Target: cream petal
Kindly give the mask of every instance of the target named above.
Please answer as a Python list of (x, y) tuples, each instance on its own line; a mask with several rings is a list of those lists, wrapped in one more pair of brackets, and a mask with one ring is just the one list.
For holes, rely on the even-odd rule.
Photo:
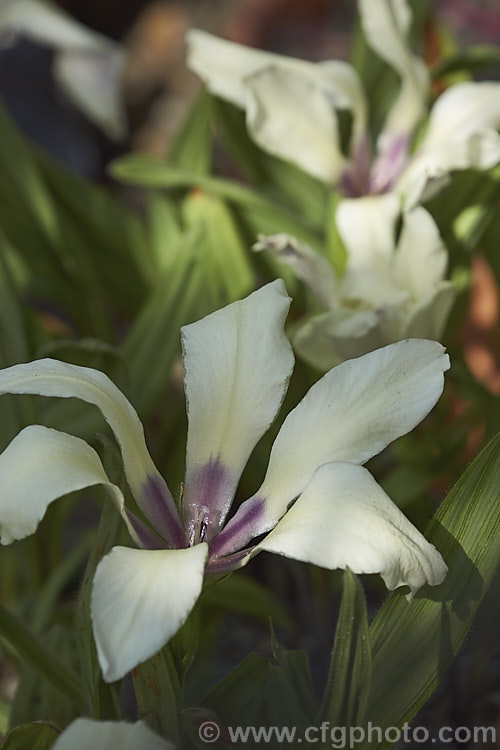
[(196, 29), (190, 29), (186, 35), (188, 67), (198, 74), (208, 88), (213, 94), (229, 101), (243, 109), (246, 102), (244, 79), (248, 76), (279, 59), (278, 55), (247, 47), (215, 36), (207, 32)]
[(389, 590), (405, 585), (410, 587), (410, 599), (424, 584), (437, 585), (443, 581), (448, 569), (440, 554), (406, 518), (365, 468), (349, 463), (329, 463), (318, 468), (311, 481), (297, 501), (273, 530), (257, 547), (255, 551), (265, 550), (330, 569), (347, 568), (356, 573), (380, 573)]
[(429, 77), (425, 63), (411, 53), (408, 41), (408, 34), (411, 17), (409, 6), (406, 0), (358, 0), (362, 27), (368, 43), (380, 57), (395, 69), (401, 79), (401, 90), (387, 117), (379, 143), (381, 152), (387, 147), (387, 140), (392, 141), (395, 135), (407, 134), (412, 131), (424, 113), (429, 89)]
[(244, 546), (253, 538), (271, 529), (284, 514), (288, 506), (305, 488), (319, 466), (334, 461), (345, 461), (362, 464), (385, 448), (389, 443), (413, 429), (432, 409), (442, 392), (445, 372), (449, 367), (449, 359), (441, 345), (434, 341), (412, 339), (395, 343), (339, 365), (322, 377), (308, 392), (299, 404), (286, 418), (272, 448), (268, 469), (262, 486), (254, 496), (243, 503), (211, 545), (211, 552), (215, 557), (231, 554)]
[(500, 127), (500, 82), (464, 82), (451, 87), (439, 97), (431, 110), (427, 132), (409, 165), (398, 182), (397, 189), (407, 196), (407, 205), (410, 207), (430, 196), (433, 181), (438, 181), (438, 187), (453, 170), (474, 169), (488, 169), (500, 162), (500, 137), (497, 132)]
[(119, 139), (124, 137), (127, 127), (121, 87), (125, 64), (124, 52), (115, 42), (87, 28), (53, 5), (37, 0), (4, 0), (0, 5), (0, 32), (10, 31), (28, 37), (38, 43), (54, 48), (56, 52), (54, 64), (56, 78), (68, 96), (83, 112), (92, 121), (112, 138)]
[(310, 289), (316, 297), (319, 303), (323, 308), (328, 309), (334, 304), (337, 288), (337, 283), (334, 271), (328, 260), (308, 245), (287, 234), (282, 233), (269, 236), (259, 235), (258, 242), (253, 245), (252, 249), (256, 252), (268, 252), (276, 257), (281, 262), (291, 267), (295, 273)]
[(412, 309), (406, 321), (402, 332), (405, 337), (425, 337), (440, 340), (450, 312), (457, 294), (457, 289), (454, 283), (450, 281), (443, 281), (427, 295), (422, 297)]
[(444, 381), (443, 373), (449, 368), (449, 359), (443, 348), (438, 342), (414, 339), (395, 343), (339, 365), (324, 376), (313, 386), (295, 409), (287, 416), (272, 448), (268, 470), (264, 482), (257, 495), (266, 499), (266, 521), (269, 529), (282, 516), (291, 500), (300, 495), (319, 465), (332, 461), (346, 461), (362, 464), (385, 448), (389, 443), (413, 429), (432, 409), (442, 392)]
[[(294, 362), (291, 345), (284, 333), (284, 323), (290, 303), (283, 281), (277, 280), (248, 296), (182, 329), (184, 376), (188, 415), (187, 463), (183, 505), (187, 526), (201, 522), (208, 525), (208, 537), (212, 536), (222, 524), (231, 504), (241, 473), (254, 447), (274, 419), (282, 403)], [(207, 518), (200, 517), (200, 508)]]
[(113, 140), (119, 141), (125, 138), (128, 128), (124, 104), (123, 78), (125, 65), (125, 56), (121, 49), (115, 48), (108, 49), (103, 47), (81, 51), (65, 51), (58, 54), (54, 62), (54, 74), (60, 86), (77, 107), (94, 123)]
[(417, 207), (412, 210), (404, 213), (402, 230), (395, 255), (394, 268), (394, 276), (401, 286), (407, 288), (414, 300), (418, 300), (431, 294), (444, 278), (448, 262), (448, 255), (437, 226), (431, 215), (423, 207)]
[(205, 543), (187, 549), (173, 550), (139, 550), (116, 546), (102, 559), (97, 568), (92, 589), (91, 612), (98, 655), (104, 679), (109, 682), (120, 679), (131, 669), (149, 658), (165, 645), (186, 620), (202, 589), (204, 571), (208, 548)]
[(355, 310), (344, 308), (312, 317), (298, 329), (293, 339), (294, 348), (298, 355), (316, 369), (325, 372), (345, 360), (365, 354), (388, 343), (380, 332), (381, 312), (373, 310)]
[(132, 724), (122, 721), (117, 722), (107, 721), (98, 721), (85, 718), (78, 718), (71, 723), (61, 734), (53, 745), (53, 750), (88, 750), (92, 748), (99, 750), (109, 749), (114, 747), (120, 750), (174, 750), (174, 746), (169, 742), (155, 734), (148, 726), (141, 721)]
[(351, 151), (355, 150), (366, 130), (366, 102), (359, 78), (355, 70), (343, 61), (328, 61), (318, 64), (249, 48), (198, 30), (192, 30), (187, 34), (188, 64), (202, 79), (212, 93), (230, 101), (246, 111), (248, 130), (256, 142), (265, 150), (279, 157), (290, 161), (315, 177), (330, 183), (336, 183), (348, 163), (340, 148), (336, 109), (348, 109), (353, 115)]
[(129, 523), (124, 510), (124, 500), (120, 489), (109, 481), (97, 453), (81, 439), (40, 425), (32, 425), (21, 431), (0, 455), (0, 540), (3, 545), (33, 534), (51, 502), (69, 493), (99, 484), (105, 487), (128, 527), (134, 541), (138, 542), (137, 536)]
[(29, 394), (67, 398), (75, 397), (98, 407), (114, 433), (121, 447), (126, 478), (139, 505), (158, 531), (175, 546), (184, 546), (185, 540), (173, 499), (163, 479), (157, 470), (146, 447), (143, 428), (136, 411), (122, 393), (104, 373), (90, 368), (82, 367), (51, 359), (41, 359), (32, 362), (13, 366), (0, 371), (0, 393)]
[(313, 177), (331, 184), (337, 183), (346, 167), (347, 161), (341, 149), (336, 109), (346, 108), (346, 103), (335, 89), (326, 87), (323, 80), (315, 78), (305, 73), (273, 65), (257, 72), (245, 79), (246, 93), (245, 103), (247, 128), (252, 138), (264, 150), (276, 156), (291, 162)]
[(400, 199), (396, 193), (388, 193), (380, 196), (369, 196), (358, 198), (341, 200), (337, 208), (335, 218), (340, 236), (348, 252), (348, 268), (371, 265), (373, 257), (378, 255), (389, 260), (394, 252), (396, 222), (401, 210)]

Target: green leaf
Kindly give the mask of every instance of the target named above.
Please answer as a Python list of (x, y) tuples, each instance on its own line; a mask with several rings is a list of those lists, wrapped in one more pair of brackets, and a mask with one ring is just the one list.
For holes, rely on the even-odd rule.
[(254, 285), (254, 281), (249, 259), (249, 251), (245, 247), (230, 210), (220, 198), (200, 191), (188, 196), (183, 205), (187, 227), (198, 230), (198, 239), (197, 260), (205, 265), (205, 286), (212, 286), (212, 296), (218, 303), (223, 304), (240, 298), (249, 292)]
[(467, 49), (456, 54), (444, 60), (434, 67), (431, 72), (433, 80), (441, 78), (445, 76), (459, 72), (475, 72), (483, 68), (487, 68), (500, 65), (500, 50), (496, 47), (488, 45), (470, 45)]
[(269, 672), (269, 662), (262, 655), (251, 653), (223, 680), (210, 692), (203, 702), (203, 705), (212, 710), (228, 726), (240, 724), (244, 726), (262, 724), (262, 718), (265, 714), (265, 698), (264, 691)]
[(176, 747), (182, 747), (181, 741), (180, 712), (182, 708), (182, 692), (179, 678), (169, 645), (168, 645), (150, 659), (136, 667), (132, 672), (134, 686), (140, 718), (147, 722), (155, 731), (172, 740)]
[(318, 238), (313, 225), (281, 202), (262, 196), (260, 192), (234, 181), (217, 177), (193, 174), (182, 170), (171, 168), (159, 159), (143, 155), (129, 155), (112, 162), (110, 169), (111, 175), (120, 181), (134, 185), (141, 185), (146, 187), (188, 189), (199, 187), (208, 193), (225, 199), (234, 205), (245, 218), (249, 214), (255, 218), (254, 237), (259, 231), (268, 234), (285, 231), (310, 244), (315, 244)]
[(168, 163), (175, 167), (197, 174), (206, 174), (210, 172), (211, 160), (212, 132), (210, 98), (204, 89), (201, 89), (193, 103), (170, 148), (168, 155)]
[(44, 643), (25, 625), (14, 615), (0, 605), (0, 638), (5, 640), (17, 653), (23, 661), (47, 680), (64, 695), (77, 706), (83, 705), (83, 696), (78, 681), (73, 673), (61, 662), (56, 654), (48, 652)]
[(238, 571), (237, 575), (230, 575), (203, 592), (200, 602), (202, 606), (211, 609), (220, 609), (235, 612), (267, 622), (271, 618), (274, 626), (289, 626), (289, 619), (281, 604), (271, 592), (263, 585)]
[(59, 735), (59, 730), (49, 724), (41, 722), (34, 722), (19, 726), (10, 731), (5, 738), (1, 746), (1, 750), (49, 750)]
[(332, 726), (359, 726), (364, 719), (371, 680), (372, 661), (365, 598), (361, 584), (355, 575), (348, 568), (344, 574), (344, 587), (327, 682), (320, 711), (320, 720), (328, 720)]
[[(428, 530), (427, 537), (440, 551), (449, 567), (445, 581), (438, 587), (424, 587), (410, 604), (401, 593), (394, 593), (380, 610), (370, 627), (373, 662), (372, 682), (366, 715), (373, 724), (381, 727), (402, 726), (405, 721), (410, 721), (432, 693), (458, 651), (472, 624), (476, 610), (493, 579), (500, 563), (500, 516), (498, 512), (500, 479), (500, 435), (497, 435), (472, 463), (442, 503)], [(391, 743), (381, 742), (379, 749), (391, 747)]]
[(114, 687), (104, 682), (102, 678), (93, 637), (90, 613), (90, 604), (92, 584), (97, 566), (104, 555), (119, 541), (122, 528), (122, 521), (113, 504), (105, 501), (96, 533), (91, 553), (87, 564), (79, 594), (76, 610), (75, 624), (76, 638), (86, 696), (87, 709), (93, 718), (100, 719), (120, 719), (121, 715)]
[(269, 674), (266, 686), (266, 693), (270, 723), (277, 726), (288, 726), (293, 725), (304, 728), (312, 724), (317, 712), (317, 706), (310, 673), (308, 657), (305, 651), (288, 651), (280, 645), (272, 632), (272, 641), (274, 658), (269, 667)]
[(331, 262), (336, 273), (340, 275), (344, 272), (347, 261), (347, 251), (338, 231), (336, 220), (336, 212), (342, 196), (338, 193), (331, 193), (327, 215), (325, 245), (325, 253)]

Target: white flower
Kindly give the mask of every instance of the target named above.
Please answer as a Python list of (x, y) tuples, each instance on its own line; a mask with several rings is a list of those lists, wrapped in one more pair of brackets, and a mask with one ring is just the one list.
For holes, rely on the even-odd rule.
[[(281, 279), (182, 329), (184, 377), (189, 422), (185, 478), (181, 517), (170, 492), (147, 451), (142, 426), (134, 409), (112, 382), (101, 372), (52, 360), (41, 360), (0, 370), (0, 393), (27, 393), (82, 399), (99, 407), (120, 444), (127, 483), (149, 523), (145, 523), (126, 510), (120, 489), (109, 482), (96, 452), (81, 439), (41, 426), (26, 427), (0, 456), (0, 534), (3, 544), (32, 534), (50, 502), (71, 491), (103, 483), (125, 520), (138, 549), (116, 547), (100, 561), (94, 580), (91, 608), (99, 659), (106, 681), (116, 680), (160, 649), (184, 622), (202, 589), (204, 575), (238, 568), (263, 549), (330, 568), (349, 568), (355, 572), (380, 573), (389, 589), (408, 584), (411, 595), (426, 583), (441, 583), (448, 569), (436, 549), (412, 526), (361, 464), (419, 423), (439, 399), (449, 361), (440, 343), (423, 340), (406, 340), (338, 366), (318, 381), (285, 420), (274, 443), (264, 481), (258, 491), (227, 520), (242, 471), (254, 447), (279, 412), (293, 366), (293, 354), (283, 329), (290, 302)], [(259, 544), (252, 541), (270, 531)]]
[(0, 44), (13, 34), (23, 36), (55, 50), (54, 65), (54, 75), (58, 83), (69, 98), (86, 116), (113, 139), (124, 138), (127, 129), (122, 92), (122, 83), (125, 61), (124, 53), (118, 44), (80, 24), (51, 3), (40, 0), (0, 0)]
[[(358, 250), (356, 227), (365, 226), (364, 239), (383, 231), (384, 214), (372, 209), (385, 193), (392, 193), (409, 208), (426, 199), (447, 180), (452, 170), (473, 168), (486, 169), (500, 162), (500, 82), (466, 82), (453, 85), (438, 98), (430, 113), (427, 131), (414, 153), (410, 153), (411, 142), (417, 126), (426, 114), (426, 103), (430, 92), (428, 72), (423, 62), (412, 53), (407, 39), (412, 14), (406, 0), (358, 0), (361, 22), (368, 44), (400, 77), (400, 91), (386, 118), (372, 154), (366, 100), (358, 74), (349, 64), (337, 61), (313, 63), (252, 49), (218, 38), (200, 30), (191, 30), (188, 35), (188, 64), (203, 80), (211, 92), (245, 109), (248, 134), (266, 151), (295, 164), (307, 173), (336, 187), (347, 198), (370, 196), (370, 200), (358, 200), (351, 206), (349, 227), (343, 222), (338, 228), (346, 248)], [(346, 153), (341, 148), (338, 112), (348, 109), (352, 116), (352, 132)]]
[[(397, 245), (394, 238), (397, 209), (391, 194), (365, 210), (384, 211), (386, 220), (378, 224), (381, 231), (378, 236), (365, 237), (366, 225), (357, 226), (358, 237), (348, 258), (345, 274), (339, 279), (328, 261), (311, 248), (284, 234), (261, 238), (253, 250), (271, 252), (280, 260), (290, 266), (311, 290), (323, 311), (310, 317), (297, 331), (294, 337), (295, 350), (310, 364), (323, 372), (347, 358), (363, 354), (390, 343), (408, 338), (426, 338), (439, 340), (455, 297), (456, 289), (453, 283), (444, 279), (447, 265), (447, 254), (434, 220), (421, 206), (404, 213), (402, 229)], [(339, 226), (351, 226), (350, 211), (357, 201), (349, 200), (340, 205), (338, 217)]]
[(88, 750), (92, 748), (99, 750), (109, 750), (114, 747), (120, 750), (174, 750), (174, 745), (157, 735), (141, 721), (131, 724), (125, 722), (99, 721), (84, 718), (80, 718), (73, 721), (59, 736), (53, 746), (51, 750)]

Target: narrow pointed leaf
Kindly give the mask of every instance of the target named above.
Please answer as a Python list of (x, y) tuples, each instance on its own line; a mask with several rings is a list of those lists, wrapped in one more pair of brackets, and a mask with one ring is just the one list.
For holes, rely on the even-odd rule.
[[(429, 541), (439, 549), (450, 569), (443, 584), (433, 589), (424, 587), (410, 604), (399, 594), (393, 594), (379, 612), (370, 627), (373, 659), (373, 676), (366, 717), (379, 727), (400, 726), (406, 721), (410, 721), (432, 693), (459, 649), (473, 621), (475, 613), (500, 565), (500, 516), (498, 512), (500, 479), (500, 434), (495, 437), (469, 467), (443, 502), (426, 535)], [(384, 742), (376, 746), (379, 750), (390, 747), (390, 743)]]
[(332, 726), (359, 726), (364, 718), (371, 680), (372, 661), (365, 598), (359, 579), (347, 568), (344, 575), (344, 588), (327, 683), (320, 712), (320, 719), (329, 721)]
[(59, 734), (58, 730), (49, 724), (42, 722), (32, 722), (34, 723), (24, 724), (13, 729), (6, 736), (2, 744), (2, 750), (49, 750), (57, 738)]

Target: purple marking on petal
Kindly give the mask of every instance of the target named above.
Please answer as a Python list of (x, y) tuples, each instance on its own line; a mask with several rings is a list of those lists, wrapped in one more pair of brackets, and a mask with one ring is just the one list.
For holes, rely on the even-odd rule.
[(372, 169), (369, 184), (369, 194), (382, 194), (387, 192), (392, 189), (397, 180), (405, 168), (408, 161), (408, 154), (410, 138), (409, 134), (385, 135), (385, 143), (381, 149)]
[(233, 517), (219, 534), (215, 537), (210, 545), (210, 559), (231, 554), (239, 550), (251, 540), (258, 532), (258, 522), (263, 518), (265, 507), (265, 500), (257, 496), (254, 496), (242, 504)]
[(368, 136), (364, 135), (358, 142), (354, 150), (350, 164), (344, 171), (340, 179), (340, 190), (345, 197), (353, 198), (362, 196), (368, 194), (369, 185), (371, 156)]
[(213, 560), (209, 559), (206, 568), (206, 574), (219, 574), (233, 571), (241, 567), (241, 561), (253, 551), (254, 546), (246, 548), (226, 557), (222, 557), (214, 558)]
[(222, 526), (233, 501), (236, 483), (233, 474), (226, 468), (222, 462), (217, 459), (211, 461), (204, 466), (188, 474), (186, 478), (183, 499), (183, 518), (190, 545), (205, 541), (210, 541), (218, 532)]
[(157, 532), (174, 548), (185, 548), (187, 543), (180, 519), (171, 494), (163, 478), (159, 475), (154, 475), (149, 477), (142, 487), (140, 507)]
[(133, 513), (125, 508), (125, 512), (132, 527), (137, 536), (137, 539), (141, 548), (150, 550), (161, 549), (166, 549), (167, 545), (165, 541)]

